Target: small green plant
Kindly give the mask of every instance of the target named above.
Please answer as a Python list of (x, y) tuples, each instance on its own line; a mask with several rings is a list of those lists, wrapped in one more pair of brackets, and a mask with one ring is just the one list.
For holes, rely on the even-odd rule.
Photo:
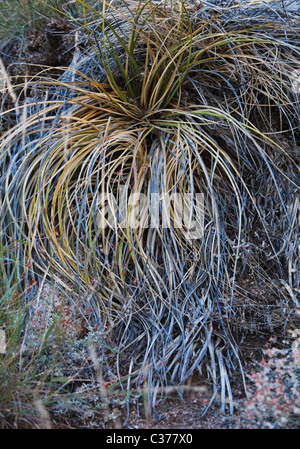
[(60, 11), (61, 13), (65, 0), (2, 0), (0, 3), (0, 35), (2, 38), (12, 36), (10, 35), (22, 34), (25, 30), (40, 29), (43, 23), (51, 18), (56, 18), (61, 16)]
[[(13, 260), (14, 256), (14, 252), (7, 249), (1, 252), (1, 273), (0, 326), (2, 339), (2, 343), (0, 357), (0, 428), (12, 427), (33, 427), (40, 422), (34, 408), (34, 401), (45, 394), (43, 378), (45, 372), (42, 368), (44, 361), (42, 352), (37, 348), (31, 354), (26, 356), (25, 343), (26, 321), (26, 316), (28, 312), (28, 307), (23, 301), (24, 296), (20, 291), (17, 283), (13, 280), (15, 275), (18, 271), (18, 264)], [(5, 269), (11, 263), (11, 277), (7, 279), (7, 273)]]
[[(63, 355), (72, 353), (72, 361), (75, 357), (84, 358), (84, 351), (80, 351), (74, 343), (74, 329), (69, 310), (62, 302), (54, 288), (50, 288), (39, 304), (36, 277), (32, 277), (29, 282), (25, 272), (34, 273), (29, 262), (25, 267), (18, 256), (21, 252), (22, 242), (18, 241), (1, 248), (0, 253), (0, 428), (37, 428), (52, 427), (49, 409), (55, 406), (64, 406), (65, 411), (68, 411), (68, 403), (76, 400), (80, 402), (80, 394), (73, 398), (67, 386), (82, 370), (67, 367)], [(53, 306), (49, 308), (52, 302)]]

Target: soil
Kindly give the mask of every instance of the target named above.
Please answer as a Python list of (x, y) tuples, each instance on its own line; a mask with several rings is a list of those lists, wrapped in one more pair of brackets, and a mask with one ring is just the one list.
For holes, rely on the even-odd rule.
[(0, 55), (7, 70), (10, 76), (16, 76), (22, 79), (26, 75), (30, 77), (40, 73), (42, 69), (46, 67), (51, 68), (48, 72), (53, 76), (58, 72), (53, 68), (62, 67), (67, 67), (71, 61), (73, 56), (73, 52), (74, 38), (71, 33), (71, 25), (66, 21), (62, 19), (53, 19), (46, 23), (42, 30), (27, 31), (24, 37), (20, 38), (19, 36), (12, 37), (0, 43)]
[[(140, 400), (134, 405), (130, 405), (129, 414), (125, 406), (117, 406), (109, 410), (106, 415), (100, 414), (94, 416), (92, 421), (87, 421), (78, 415), (65, 417), (65, 421), (61, 421), (61, 416), (53, 417), (52, 423), (54, 428), (60, 429), (64, 428), (115, 429), (219, 429), (234, 429), (249, 428), (249, 422), (244, 415), (244, 405), (246, 398), (243, 390), (237, 390), (233, 393), (235, 397), (234, 404), (235, 409), (233, 414), (220, 411), (220, 399), (216, 397), (214, 403), (209, 406), (212, 395), (210, 387), (202, 390), (201, 387), (193, 387), (181, 396), (172, 393), (168, 398), (157, 404), (155, 412), (148, 416), (145, 412), (145, 404)], [(255, 428), (255, 424), (252, 420), (250, 428)]]
[[(58, 429), (66, 428), (77, 429), (102, 429), (223, 429), (259, 428), (259, 423), (255, 428), (255, 421), (247, 419), (245, 412), (246, 393), (245, 393), (242, 379), (240, 375), (234, 376), (231, 382), (234, 410), (232, 415), (227, 407), (225, 411), (221, 411), (221, 399), (218, 394), (213, 398), (212, 384), (194, 374), (187, 383), (183, 392), (174, 391), (169, 393), (168, 397), (156, 402), (154, 411), (147, 410), (148, 404), (140, 398), (135, 401), (131, 401), (126, 405), (114, 400), (108, 401), (109, 405), (100, 407), (99, 411), (95, 410), (92, 417), (88, 417), (80, 407), (74, 409), (63, 416), (59, 413), (51, 415), (52, 427)], [(245, 374), (257, 371), (259, 362), (262, 357), (262, 348), (267, 340), (254, 338), (252, 343), (248, 340), (248, 345), (243, 348), (245, 367)], [(255, 391), (253, 386), (246, 378), (247, 392), (251, 394)]]
[[(184, 396), (183, 400), (168, 400), (159, 407), (157, 417), (149, 419), (136, 417), (136, 412), (131, 412), (126, 428), (137, 429), (225, 429), (233, 429), (238, 428), (239, 414), (238, 410), (234, 415), (221, 413), (218, 404), (214, 405), (205, 413), (210, 398), (202, 393), (190, 392)], [(244, 403), (244, 399), (240, 399), (236, 402), (236, 406), (240, 409)]]

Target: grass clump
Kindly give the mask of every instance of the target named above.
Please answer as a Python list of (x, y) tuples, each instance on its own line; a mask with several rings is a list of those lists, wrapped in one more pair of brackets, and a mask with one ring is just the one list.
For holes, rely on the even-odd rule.
[(63, 7), (66, 2), (62, 0), (4, 0), (0, 2), (0, 20), (1, 18), (0, 33), (1, 38), (6, 37), (10, 34), (21, 34), (26, 30), (34, 28), (39, 29), (45, 21), (51, 18), (60, 17), (60, 13), (63, 9)]
[[(45, 276), (55, 281), (66, 293), (71, 307), (81, 300), (81, 311), (89, 325), (101, 337), (100, 356), (104, 382), (110, 385), (112, 371), (124, 395), (147, 384), (147, 402), (151, 410), (168, 385), (183, 385), (193, 373), (208, 377), (221, 396), (222, 408), (234, 412), (230, 377), (237, 371), (244, 377), (239, 342), (251, 332), (267, 332), (282, 328), (298, 303), (293, 291), (299, 287), (297, 242), (299, 235), (296, 204), (298, 200), (297, 165), (299, 98), (291, 88), (291, 74), (299, 64), (299, 20), (288, 26), (281, 19), (246, 20), (242, 12), (216, 14), (179, 2), (139, 2), (103, 3), (96, 9), (82, 0), (77, 1), (83, 9), (83, 19), (78, 21), (89, 40), (90, 50), (83, 58), (77, 57), (59, 79), (48, 79), (45, 72), (30, 83), (37, 93), (34, 101), (19, 104), (19, 123), (3, 135), (0, 150), (2, 170), (2, 245), (12, 239), (22, 239), (22, 249), (18, 256), (21, 267), (27, 261), (33, 265), (38, 282)], [(268, 293), (263, 298), (253, 297), (249, 278)], [(7, 112), (2, 114), (2, 120), (9, 120)]]

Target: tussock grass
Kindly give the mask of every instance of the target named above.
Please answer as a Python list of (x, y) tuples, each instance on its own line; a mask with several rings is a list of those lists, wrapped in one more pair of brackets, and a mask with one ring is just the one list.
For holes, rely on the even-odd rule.
[[(131, 391), (147, 384), (147, 402), (151, 410), (168, 385), (183, 385), (194, 372), (208, 377), (221, 397), (222, 409), (233, 411), (231, 375), (244, 372), (239, 343), (252, 330), (267, 331), (285, 324), (298, 304), (294, 292), (299, 286), (297, 271), (299, 264), (298, 180), (299, 98), (291, 88), (291, 74), (299, 65), (299, 20), (287, 23), (279, 19), (247, 20), (243, 14), (213, 14), (182, 2), (122, 2), (116, 6), (103, 1), (102, 10), (78, 0), (83, 9), (82, 26), (91, 46), (90, 54), (77, 58), (58, 80), (47, 78), (47, 70), (30, 83), (37, 93), (34, 102), (20, 105), (19, 124), (4, 134), (1, 141), (2, 205), (1, 223), (3, 248), (17, 239), (21, 245), (15, 255), (25, 280), (29, 276), (28, 263), (32, 266), (36, 277), (50, 276), (65, 292), (72, 307), (80, 299), (82, 312), (101, 339), (100, 357), (104, 381), (113, 372), (121, 389), (129, 396)], [(146, 201), (153, 192), (157, 194), (160, 217), (159, 227), (147, 226), (153, 217), (149, 211), (136, 215), (136, 204), (125, 202), (133, 194), (145, 194)], [(189, 194), (190, 202), (184, 205), (186, 212), (196, 218), (196, 230), (204, 220), (200, 235), (193, 235), (187, 226), (177, 226), (176, 194)], [(269, 298), (254, 299), (245, 280), (252, 277), (270, 293)], [(98, 220), (106, 206), (110, 227)], [(114, 214), (112, 204), (101, 199), (114, 197), (120, 206)], [(203, 208), (196, 201), (196, 192), (203, 195)], [(19, 274), (15, 281), (24, 288)], [(132, 226), (138, 217), (139, 226)]]

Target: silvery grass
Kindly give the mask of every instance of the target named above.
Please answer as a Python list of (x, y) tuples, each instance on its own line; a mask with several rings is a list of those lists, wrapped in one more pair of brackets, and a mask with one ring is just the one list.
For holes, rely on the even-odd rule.
[[(297, 137), (299, 118), (299, 96), (292, 88), (299, 61), (299, 21), (287, 22), (282, 19), (248, 20), (243, 14), (219, 15), (181, 1), (97, 3), (96, 7), (78, 0), (83, 10), (83, 20), (75, 19), (82, 40), (84, 35), (91, 48), (85, 55), (75, 52), (72, 64), (59, 79), (47, 79), (47, 68), (25, 86), (34, 98), (18, 103), (17, 125), (4, 132), (1, 141), (2, 190), (1, 237), (4, 248), (13, 240), (20, 243), (15, 255), (22, 276), (16, 275), (15, 283), (24, 290), (23, 278), (50, 276), (65, 293), (74, 310), (79, 299), (82, 313), (100, 337), (99, 356), (104, 383), (112, 372), (125, 396), (143, 387), (151, 410), (169, 385), (182, 385), (196, 372), (212, 380), (215, 396), (220, 393), (222, 410), (234, 411), (230, 377), (238, 370), (243, 378), (243, 365), (239, 343), (251, 330), (266, 331), (285, 324), (297, 303), (299, 252)], [(148, 199), (154, 193), (158, 199), (159, 220), (165, 219), (165, 226), (132, 226), (137, 211), (134, 204), (120, 196), (123, 191)], [(173, 198), (188, 195), (187, 215), (204, 217), (200, 238), (191, 239), (189, 225), (177, 225)], [(272, 291), (272, 304), (254, 301), (242, 282), (251, 273)], [(114, 212), (108, 219), (110, 226), (100, 225), (103, 209)], [(120, 205), (119, 209), (102, 201), (103, 195)], [(2, 120), (7, 128), (10, 111), (3, 111)], [(195, 200), (197, 193), (203, 196), (201, 212)], [(140, 208), (139, 221), (146, 209), (150, 223), (149, 208)], [(120, 213), (124, 203), (126, 214)], [(11, 268), (6, 265), (6, 277)], [(290, 140), (285, 144), (282, 136)]]

